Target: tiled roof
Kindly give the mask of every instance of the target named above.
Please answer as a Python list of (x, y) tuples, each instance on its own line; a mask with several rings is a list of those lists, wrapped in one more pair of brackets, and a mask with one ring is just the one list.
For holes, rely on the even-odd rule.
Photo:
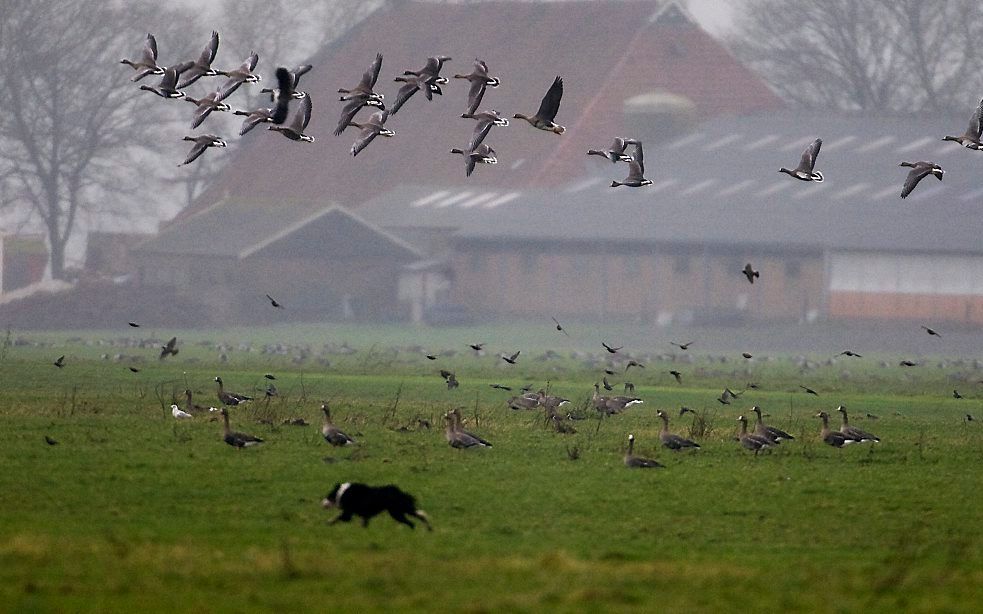
[[(732, 57), (719, 43), (678, 11), (657, 1), (612, 1), (435, 3), (406, 1), (390, 3), (312, 60), (314, 67), (302, 83), (313, 99), (313, 116), (307, 132), (317, 138), (313, 144), (295, 143), (261, 128), (247, 134), (229, 166), (204, 193), (194, 211), (210, 205), (222, 197), (321, 199), (326, 195), (346, 206), (355, 206), (396, 184), (407, 183), (501, 187), (556, 185), (581, 175), (585, 168), (584, 151), (624, 133), (623, 101), (656, 90), (689, 97), (701, 118), (781, 108), (782, 103), (761, 80)], [(331, 136), (342, 106), (335, 90), (355, 84), (378, 51), (385, 55), (378, 87), (391, 103), (398, 88), (391, 78), (407, 69), (419, 69), (430, 55), (445, 54), (454, 58), (442, 70), (448, 76), (470, 72), (473, 57), (482, 57), (503, 85), (487, 92), (482, 107), (497, 109), (509, 116), (516, 112), (534, 113), (555, 75), (563, 76), (565, 89), (557, 120), (569, 129), (562, 137), (539, 131), (516, 119), (509, 128), (495, 128), (486, 141), (496, 149), (500, 162), (496, 168), (481, 167), (467, 180), (460, 157), (448, 152), (468, 142), (474, 122), (459, 117), (466, 107), (467, 82), (453, 79), (432, 103), (417, 95), (387, 124), (397, 133), (393, 139), (378, 139), (354, 160), (349, 152), (355, 128), (338, 137)]]
[[(646, 174), (655, 184), (639, 189), (609, 187), (611, 179), (623, 179), (627, 168), (598, 159), (588, 175), (555, 189), (466, 188), (425, 185), (401, 186), (361, 206), (359, 213), (378, 225), (394, 229), (426, 227), (443, 228), (461, 238), (500, 241), (663, 243), (740, 246), (773, 249), (813, 249), (983, 253), (983, 177), (980, 173), (983, 154), (941, 141), (940, 136), (961, 126), (964, 118), (838, 117), (786, 113), (752, 117), (723, 117), (704, 124), (695, 132), (663, 144), (645, 144)], [(825, 139), (816, 167), (827, 177), (824, 183), (803, 183), (776, 172), (780, 166), (795, 166), (802, 151), (817, 135)], [(927, 177), (906, 200), (898, 198), (908, 169), (896, 166), (902, 160), (928, 160), (938, 162), (947, 171), (943, 182)]]

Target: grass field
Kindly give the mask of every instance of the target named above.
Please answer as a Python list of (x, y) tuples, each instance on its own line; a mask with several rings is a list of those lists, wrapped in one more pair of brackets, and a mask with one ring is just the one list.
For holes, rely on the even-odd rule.
[[(428, 351), (455, 347), (459, 354), (430, 361), (405, 346), (421, 344), (419, 331), (298, 326), (254, 331), (179, 332), (181, 354), (160, 364), (153, 342), (144, 348), (97, 343), (143, 332), (12, 335), (0, 351), (0, 611), (232, 611), (312, 608), (327, 611), (976, 611), (983, 601), (983, 525), (980, 521), (983, 425), (963, 419), (980, 408), (979, 374), (962, 362), (941, 370), (929, 364), (911, 369), (879, 367), (880, 355), (824, 367), (820, 356), (804, 371), (785, 355), (719, 363), (699, 352), (691, 363), (637, 352), (647, 366), (630, 374), (644, 403), (612, 418), (574, 421), (578, 434), (561, 436), (544, 427), (541, 413), (512, 411), (490, 383), (545, 386), (582, 406), (605, 363), (579, 352), (576, 341), (520, 327), (426, 333)], [(336, 481), (394, 483), (414, 494), (436, 529), (412, 531), (381, 515), (365, 530), (356, 523), (331, 525), (319, 501)], [(265, 373), (274, 373), (280, 396), (231, 410), (233, 427), (266, 439), (260, 447), (237, 451), (221, 442), (220, 424), (205, 417), (177, 423), (167, 407), (188, 386), (201, 404), (216, 404), (213, 376), (222, 375), (229, 389), (261, 396)], [(734, 442), (736, 416), (755, 404), (798, 439), (756, 458)], [(683, 404), (705, 415), (711, 427), (697, 452), (676, 454), (658, 447), (658, 407), (675, 417)], [(819, 442), (816, 411), (850, 407), (852, 422), (881, 436), (881, 444), (834, 449)], [(448, 447), (439, 424), (442, 412), (461, 405), (468, 427), (494, 443), (491, 449), (459, 451)], [(337, 424), (360, 442), (343, 450), (329, 447), (320, 436), (319, 402), (329, 398)], [(622, 462), (628, 432), (637, 435), (637, 452), (660, 459), (666, 469), (629, 471)], [(760, 386), (726, 407), (714, 400), (725, 386), (741, 390), (749, 380)], [(488, 357), (473, 357), (465, 343), (493, 339)], [(455, 369), (462, 386), (449, 392), (436, 371)], [(510, 368), (493, 354), (522, 348), (519, 364)], [(692, 420), (675, 418), (672, 429), (687, 435)], [(265, 354), (258, 346), (276, 340), (290, 345)], [(306, 428), (280, 424), (294, 416), (308, 419)], [(552, 346), (562, 355), (549, 361), (536, 357)], [(327, 352), (345, 339), (354, 353)], [(666, 373), (673, 367), (683, 372), (681, 386)], [(800, 383), (817, 389), (820, 397), (803, 394)], [(952, 399), (951, 388), (959, 386), (966, 399)], [(65, 353), (65, 369), (49, 364)]]

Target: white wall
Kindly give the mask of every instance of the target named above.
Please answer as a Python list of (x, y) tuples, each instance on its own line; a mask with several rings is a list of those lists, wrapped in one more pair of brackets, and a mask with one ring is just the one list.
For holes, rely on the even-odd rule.
[(974, 256), (878, 254), (858, 252), (844, 252), (830, 255), (829, 291), (884, 293), (953, 295), (983, 295), (983, 257)]

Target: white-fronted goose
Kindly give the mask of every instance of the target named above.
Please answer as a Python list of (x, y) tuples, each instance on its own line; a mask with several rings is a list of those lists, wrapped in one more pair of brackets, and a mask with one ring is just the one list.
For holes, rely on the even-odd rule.
[(983, 150), (983, 143), (981, 143), (981, 135), (983, 135), (983, 104), (983, 99), (981, 99), (979, 106), (974, 110), (968, 127), (964, 135), (956, 137), (950, 136), (944, 136), (942, 140), (956, 142), (970, 149), (977, 150)]
[(312, 109), (312, 103), (311, 96), (305, 96), (300, 102), (300, 108), (295, 111), (292, 121), (288, 124), (284, 125), (276, 125), (268, 126), (268, 130), (276, 131), (288, 138), (295, 141), (306, 142), (314, 142), (315, 138), (303, 133), (310, 121)]
[(690, 448), (699, 449), (701, 446), (695, 442), (678, 435), (669, 432), (669, 416), (663, 411), (658, 409), (657, 414), (663, 423), (660, 433), (660, 440), (663, 446), (672, 450), (680, 450)]
[(454, 409), (444, 415), (445, 423), (445, 436), (449, 444), (452, 447), (460, 449), (475, 447), (492, 447), (491, 443), (469, 432), (465, 431), (461, 428), (461, 418), (458, 410)]
[(185, 397), (185, 411), (193, 415), (197, 413), (208, 413), (212, 408), (198, 405), (193, 402), (193, 394), (191, 389), (187, 389), (184, 391)]
[(778, 170), (802, 181), (823, 182), (824, 178), (823, 173), (813, 170), (822, 144), (822, 139), (818, 138), (807, 147), (803, 153), (798, 166), (793, 171), (783, 167)]
[(836, 410), (841, 414), (842, 419), (840, 433), (849, 438), (859, 442), (880, 442), (880, 438), (870, 433), (849, 425), (847, 411), (841, 404)]
[(901, 194), (901, 198), (905, 198), (911, 193), (921, 180), (927, 176), (932, 175), (936, 177), (940, 182), (943, 179), (944, 171), (940, 165), (931, 162), (921, 161), (913, 163), (904, 161), (898, 164), (902, 167), (908, 167), (912, 169), (908, 174)]
[(820, 418), (823, 424), (820, 435), (822, 441), (828, 445), (838, 448), (854, 443), (856, 440), (847, 436), (840, 432), (832, 431), (829, 427), (828, 422), (829, 416), (824, 410), (815, 415)]
[(164, 75), (165, 69), (157, 64), (158, 52), (156, 40), (152, 34), (148, 33), (144, 46), (142, 50), (140, 59), (135, 61), (127, 59), (121, 59), (120, 63), (128, 65), (139, 72), (131, 78), (131, 81), (136, 82), (149, 75)]
[(163, 98), (174, 99), (185, 98), (185, 93), (178, 90), (177, 85), (178, 77), (181, 71), (180, 69), (184, 68), (188, 65), (178, 65), (180, 66), (170, 67), (164, 70), (163, 76), (159, 84), (155, 87), (144, 84), (140, 86), (140, 90), (149, 91)]
[(628, 448), (624, 457), (624, 464), (629, 468), (664, 468), (664, 465), (655, 460), (636, 456), (633, 454), (633, 450), (635, 438), (633, 434), (629, 434), (628, 441)]
[(742, 271), (742, 273), (748, 280), (750, 284), (754, 284), (754, 279), (760, 277), (760, 272), (752, 267), (751, 263), (747, 263)]
[(214, 380), (218, 385), (218, 390), (217, 395), (219, 400), (223, 405), (230, 406), (236, 406), (247, 401), (253, 400), (253, 398), (248, 396), (231, 392), (225, 391), (224, 386), (224, 382), (220, 376), (216, 376)]
[(227, 409), (223, 407), (221, 411), (223, 419), (223, 439), (225, 443), (238, 449), (245, 447), (249, 447), (257, 445), (265, 441), (258, 437), (243, 433), (232, 431), (230, 427), (229, 417)]
[(354, 158), (371, 143), (378, 136), (391, 137), (396, 134), (390, 129), (386, 128), (384, 124), (388, 119), (390, 111), (376, 111), (370, 115), (368, 119), (363, 123), (352, 122), (349, 124), (362, 130), (351, 147), (351, 152)]
[(592, 149), (588, 150), (587, 155), (594, 155), (606, 158), (613, 163), (620, 162), (630, 162), (633, 158), (624, 152), (629, 144), (636, 142), (632, 139), (628, 139), (617, 137), (610, 148), (604, 151)]
[(196, 105), (191, 126), (192, 129), (196, 128), (214, 111), (228, 111), (232, 108), (227, 104), (221, 101), (222, 93), (215, 91), (199, 99), (196, 99), (189, 96), (184, 96), (186, 101)]
[(521, 395), (510, 397), (507, 402), (508, 408), (515, 410), (530, 410), (537, 409), (540, 405), (540, 397), (536, 394), (526, 393)]
[(182, 140), (191, 141), (195, 143), (185, 160), (179, 166), (190, 164), (204, 153), (207, 148), (214, 147), (227, 147), (227, 143), (218, 136), (209, 134), (194, 136), (185, 136)]
[(549, 395), (542, 389), (537, 392), (538, 404), (548, 410), (554, 410), (559, 407), (569, 403), (569, 399), (553, 395)]
[(635, 188), (650, 185), (654, 182), (644, 177), (644, 164), (643, 147), (641, 141), (633, 141), (634, 149), (629, 162), (629, 174), (623, 182), (612, 181), (611, 187), (626, 186)]
[(242, 124), (239, 135), (242, 136), (249, 132), (254, 128), (261, 123), (272, 123), (274, 108), (261, 108), (250, 111), (242, 110), (234, 110), (233, 114), (246, 117)]
[(452, 60), (450, 56), (434, 56), (427, 59), (426, 65), (420, 71), (404, 71), (404, 76), (416, 76), (426, 79), (428, 83), (435, 85), (447, 84), (448, 80), (444, 77), (441, 77), (439, 74), (445, 62)]
[(300, 99), (306, 96), (306, 92), (298, 90), (300, 78), (312, 69), (312, 64), (297, 66), (294, 70), (289, 70), (284, 67), (279, 67), (277, 72), (282, 71), (282, 84), (280, 75), (277, 77), (278, 81), (278, 86), (276, 90), (269, 88), (265, 88), (261, 89), (261, 93), (267, 93), (271, 95), (271, 100), (275, 102), (275, 97), (284, 96), (295, 99)]
[(383, 57), (382, 53), (377, 53), (375, 58), (367, 71), (363, 75), (359, 83), (353, 89), (339, 89), (338, 92), (344, 95), (339, 100), (345, 101), (360, 97), (371, 98), (383, 103), (384, 95), (373, 91), (378, 78), (382, 65)]
[(466, 176), (470, 177), (474, 170), (476, 164), (497, 164), (498, 161), (494, 149), (486, 144), (481, 144), (475, 150), (467, 152), (457, 148), (451, 149), (449, 153), (463, 155), (466, 166)]
[(744, 448), (750, 450), (754, 451), (756, 457), (760, 450), (771, 447), (773, 444), (769, 439), (748, 433), (747, 428), (747, 420), (745, 416), (741, 415), (737, 419), (741, 424), (740, 432), (738, 436), (739, 441)]
[(469, 147), (470, 152), (476, 150), (486, 137), (493, 126), (500, 126), (504, 127), (509, 125), (508, 119), (502, 117), (497, 110), (493, 110), (478, 112), (480, 113), (461, 115), (463, 117), (477, 120)]
[(595, 391), (592, 397), (592, 403), (596, 409), (610, 415), (618, 413), (633, 405), (644, 403), (640, 398), (620, 395), (616, 396), (605, 396), (600, 394), (600, 385), (595, 382), (594, 387)]
[(216, 71), (217, 74), (228, 77), (227, 81), (219, 88), (219, 100), (223, 100), (229, 96), (234, 92), (244, 83), (255, 83), (261, 81), (261, 76), (253, 72), (258, 62), (258, 55), (253, 51), (248, 58), (237, 68), (227, 71)]
[(396, 114), (407, 101), (418, 91), (422, 91), (428, 100), (432, 100), (434, 93), (441, 93), (439, 86), (429, 81), (429, 77), (410, 74), (409, 75), (399, 76), (393, 80), (404, 83), (397, 92), (396, 100), (390, 109), (391, 114)]
[(349, 445), (356, 442), (355, 440), (343, 432), (334, 425), (331, 419), (328, 403), (324, 402), (320, 407), (324, 415), (321, 433), (325, 441), (332, 445), (337, 447)]
[(463, 116), (469, 116), (475, 113), (483, 97), (487, 87), (498, 87), (500, 84), (500, 79), (488, 76), (488, 69), (485, 62), (476, 58), (472, 72), (466, 75), (455, 74), (453, 78), (460, 79), (465, 79), (471, 82), (468, 99), (468, 108)]
[(765, 425), (762, 420), (762, 413), (760, 407), (754, 405), (751, 409), (756, 415), (756, 420), (754, 434), (758, 436), (763, 437), (776, 444), (784, 440), (794, 440), (794, 437), (782, 430), (775, 427)]
[(180, 409), (176, 404), (171, 404), (171, 410), (172, 416), (176, 419), (180, 420), (184, 420), (193, 418), (192, 414), (186, 412)]
[(559, 125), (554, 122), (563, 92), (563, 82), (561, 77), (557, 76), (542, 100), (539, 109), (535, 115), (530, 117), (520, 113), (514, 114), (514, 118), (526, 120), (529, 124), (538, 129), (552, 132), (559, 135), (563, 134), (566, 130), (564, 126)]
[(183, 89), (195, 82), (203, 76), (215, 76), (220, 73), (210, 67), (215, 58), (219, 44), (219, 34), (215, 31), (213, 31), (210, 39), (197, 60), (192, 63), (178, 85), (178, 89)]
[(347, 102), (343, 109), (333, 135), (339, 136), (350, 126), (352, 121), (360, 109), (366, 106), (373, 106), (383, 111), (384, 105), (379, 101), (375, 99), (365, 98), (353, 98)]

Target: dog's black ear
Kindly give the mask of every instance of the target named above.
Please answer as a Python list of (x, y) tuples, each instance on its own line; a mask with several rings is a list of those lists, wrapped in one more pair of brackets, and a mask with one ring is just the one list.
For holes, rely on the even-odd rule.
[(327, 494), (325, 498), (333, 501), (335, 497), (340, 488), (341, 484), (336, 482), (331, 491)]

